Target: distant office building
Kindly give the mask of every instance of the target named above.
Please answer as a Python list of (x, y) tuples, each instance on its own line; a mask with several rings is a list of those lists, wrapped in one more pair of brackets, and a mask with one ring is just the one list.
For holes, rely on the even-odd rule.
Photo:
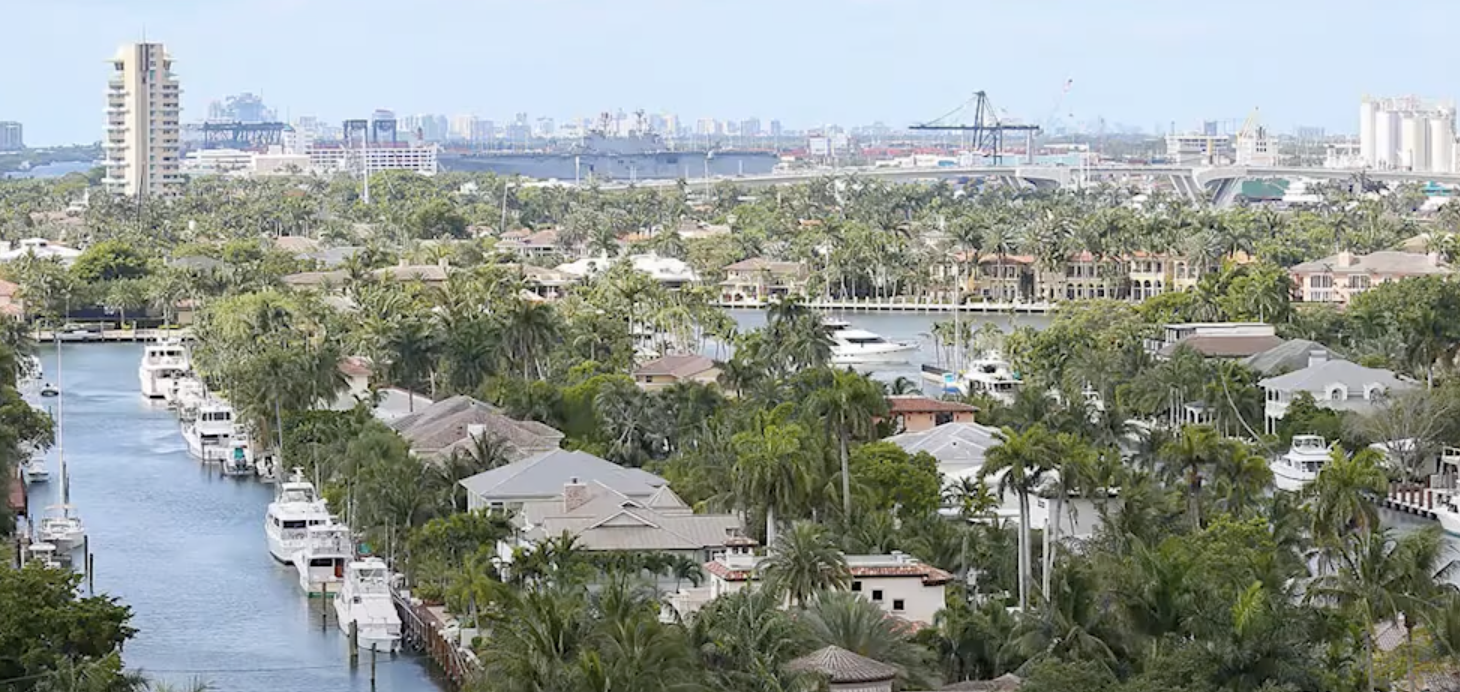
[(328, 175), (338, 173), (357, 175), (367, 172), (371, 174), (385, 170), (409, 170), (425, 175), (434, 175), (438, 170), (438, 145), (430, 143), (420, 144), (412, 142), (372, 142), (362, 146), (347, 143), (315, 144), (308, 149), (309, 166), (314, 171)]
[(1219, 122), (1215, 120), (1208, 120), (1203, 122), (1202, 134), (1206, 136), (1214, 137), (1219, 134)]
[(0, 121), (0, 151), (16, 151), (24, 148), (23, 131), (23, 127), (21, 123), (12, 121)]
[(453, 141), (472, 141), (472, 130), (476, 117), (469, 115), (457, 115), (451, 117), (448, 130), (448, 140)]
[(494, 121), (485, 119), (475, 119), (472, 125), (470, 141), (475, 144), (484, 144), (493, 141), (496, 137), (496, 127)]
[(750, 118), (742, 121), (739, 125), (739, 134), (743, 137), (758, 137), (762, 134), (761, 129), (761, 121), (757, 118)]
[(113, 71), (107, 86), (107, 123), (104, 144), (106, 155), (106, 188), (113, 193), (134, 196), (157, 196), (175, 192), (182, 181), (180, 173), (180, 88), (172, 69), (172, 60), (161, 43), (137, 43), (122, 46), (112, 61)]
[(1235, 153), (1232, 138), (1224, 135), (1188, 134), (1171, 134), (1166, 137), (1166, 158), (1171, 163), (1183, 165), (1216, 165), (1232, 161)]
[(771, 120), (769, 124), (769, 134), (773, 137), (779, 138), (783, 134), (782, 123), (778, 120)]
[(702, 118), (697, 121), (695, 132), (696, 135), (705, 136), (711, 136), (721, 133), (721, 123), (717, 120), (713, 118)]
[(254, 123), (277, 122), (276, 115), (274, 111), (266, 106), (259, 96), (249, 93), (244, 93), (230, 96), (220, 101), (216, 100), (209, 103), (208, 120), (213, 121), (229, 121), (250, 124)]

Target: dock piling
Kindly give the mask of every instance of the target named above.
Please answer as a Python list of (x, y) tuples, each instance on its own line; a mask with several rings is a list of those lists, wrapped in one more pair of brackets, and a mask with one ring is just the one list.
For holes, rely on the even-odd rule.
[(84, 557), (85, 563), (85, 569), (88, 586), (88, 593), (91, 597), (95, 595), (94, 584), (94, 574), (95, 570), (93, 553), (87, 552)]
[(328, 605), (329, 599), (328, 582), (322, 582), (321, 587), (321, 626), (322, 632), (327, 631), (328, 627)]
[(348, 643), (349, 649), (349, 661), (352, 668), (358, 665), (359, 652), (358, 643), (358, 621), (351, 621), (349, 627)]
[(374, 690), (376, 686), (376, 675), (377, 653), (377, 648), (375, 643), (372, 643), (370, 651), (370, 679), (371, 689)]

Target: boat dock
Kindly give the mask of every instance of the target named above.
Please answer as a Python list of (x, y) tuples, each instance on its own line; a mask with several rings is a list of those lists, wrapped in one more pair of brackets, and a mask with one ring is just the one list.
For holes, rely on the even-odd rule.
[[(1046, 302), (1030, 303), (986, 302), (971, 302), (960, 305), (940, 302), (924, 302), (912, 300), (814, 300), (803, 304), (810, 309), (821, 310), (857, 312), (914, 313), (1003, 314), (1029, 314), (1048, 315), (1056, 309), (1056, 304)], [(770, 307), (770, 303), (751, 301), (719, 301), (718, 306), (725, 308), (738, 308), (761, 309)]]
[(1391, 488), (1386, 497), (1379, 499), (1378, 503), (1381, 507), (1434, 520), (1438, 519), (1433, 507), (1438, 503), (1442, 504), (1448, 496), (1450, 491), (1427, 488), (1410, 487), (1406, 488)]
[(144, 342), (156, 341), (165, 338), (176, 338), (189, 341), (192, 337), (191, 328), (184, 327), (176, 329), (100, 329), (54, 330), (50, 329), (36, 330), (33, 335), (38, 343), (47, 343), (57, 340), (70, 343)]
[[(444, 608), (417, 603), (408, 592), (392, 589), (392, 599), (402, 623), (401, 633), (404, 644), (427, 655), (458, 690), (477, 669), (475, 657), (470, 654), (448, 634), (447, 615)], [(457, 630), (457, 639), (461, 638), (461, 630)]]

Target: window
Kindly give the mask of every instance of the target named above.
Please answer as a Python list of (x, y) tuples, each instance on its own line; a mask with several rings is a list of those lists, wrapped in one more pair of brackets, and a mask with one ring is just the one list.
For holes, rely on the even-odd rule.
[(1348, 288), (1352, 290), (1362, 290), (1370, 288), (1370, 277), (1367, 275), (1350, 275), (1348, 282)]
[(883, 599), (883, 590), (873, 590), (871, 600), (875, 602), (881, 602)]
[(892, 610), (895, 612), (900, 612), (905, 610), (905, 601), (902, 599), (894, 599), (893, 604)]
[(1328, 399), (1331, 401), (1344, 401), (1347, 397), (1347, 391), (1345, 387), (1341, 385), (1336, 385), (1329, 388), (1328, 393)]
[(862, 592), (862, 581), (853, 581), (851, 584), (851, 592)]
[(1333, 279), (1331, 275), (1321, 274), (1323, 275), (1311, 275), (1309, 278), (1309, 288), (1326, 289), (1333, 287)]

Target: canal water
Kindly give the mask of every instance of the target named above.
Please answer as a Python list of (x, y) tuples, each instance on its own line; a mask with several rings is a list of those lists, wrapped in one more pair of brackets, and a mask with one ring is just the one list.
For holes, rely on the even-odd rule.
[[(267, 553), (261, 521), (273, 490), (253, 479), (226, 478), (188, 456), (173, 413), (141, 399), (136, 372), (143, 348), (136, 344), (63, 344), (64, 449), (71, 482), (71, 498), (86, 526), (96, 566), (95, 588), (132, 606), (137, 635), (124, 649), (125, 665), (156, 678), (181, 683), (197, 677), (230, 692), (276, 692), (282, 690), (370, 690), (369, 655), (362, 652), (360, 669), (349, 669), (347, 646), (330, 609), (327, 623), (322, 616), (321, 599), (307, 599), (300, 593), (293, 569), (277, 564)], [(380, 657), (376, 689), (380, 691), (436, 692), (440, 688), (418, 656)], [(48, 459), (52, 482), (34, 487), (30, 504), (38, 516), (60, 496), (56, 449)], [(56, 350), (43, 346), (40, 355), (47, 380), (56, 381)], [(35, 399), (52, 408), (56, 399)]]
[[(909, 358), (907, 363), (878, 364), (859, 368), (880, 380), (890, 381), (902, 376), (917, 380), (923, 364), (936, 364), (937, 353), (932, 335), (933, 325), (939, 322), (953, 322), (953, 316), (948, 313), (901, 313), (846, 311), (826, 311), (824, 315), (845, 320), (855, 328), (876, 333), (892, 341), (917, 343), (919, 348)], [(993, 323), (1006, 333), (1018, 326), (1026, 325), (1038, 328), (1048, 326), (1051, 318), (1046, 315), (1018, 314), (960, 314), (959, 323), (971, 324), (971, 330), (977, 331), (983, 323)], [(727, 309), (741, 332), (764, 327), (767, 323), (768, 313), (765, 309)], [(716, 356), (713, 351), (706, 355)]]

